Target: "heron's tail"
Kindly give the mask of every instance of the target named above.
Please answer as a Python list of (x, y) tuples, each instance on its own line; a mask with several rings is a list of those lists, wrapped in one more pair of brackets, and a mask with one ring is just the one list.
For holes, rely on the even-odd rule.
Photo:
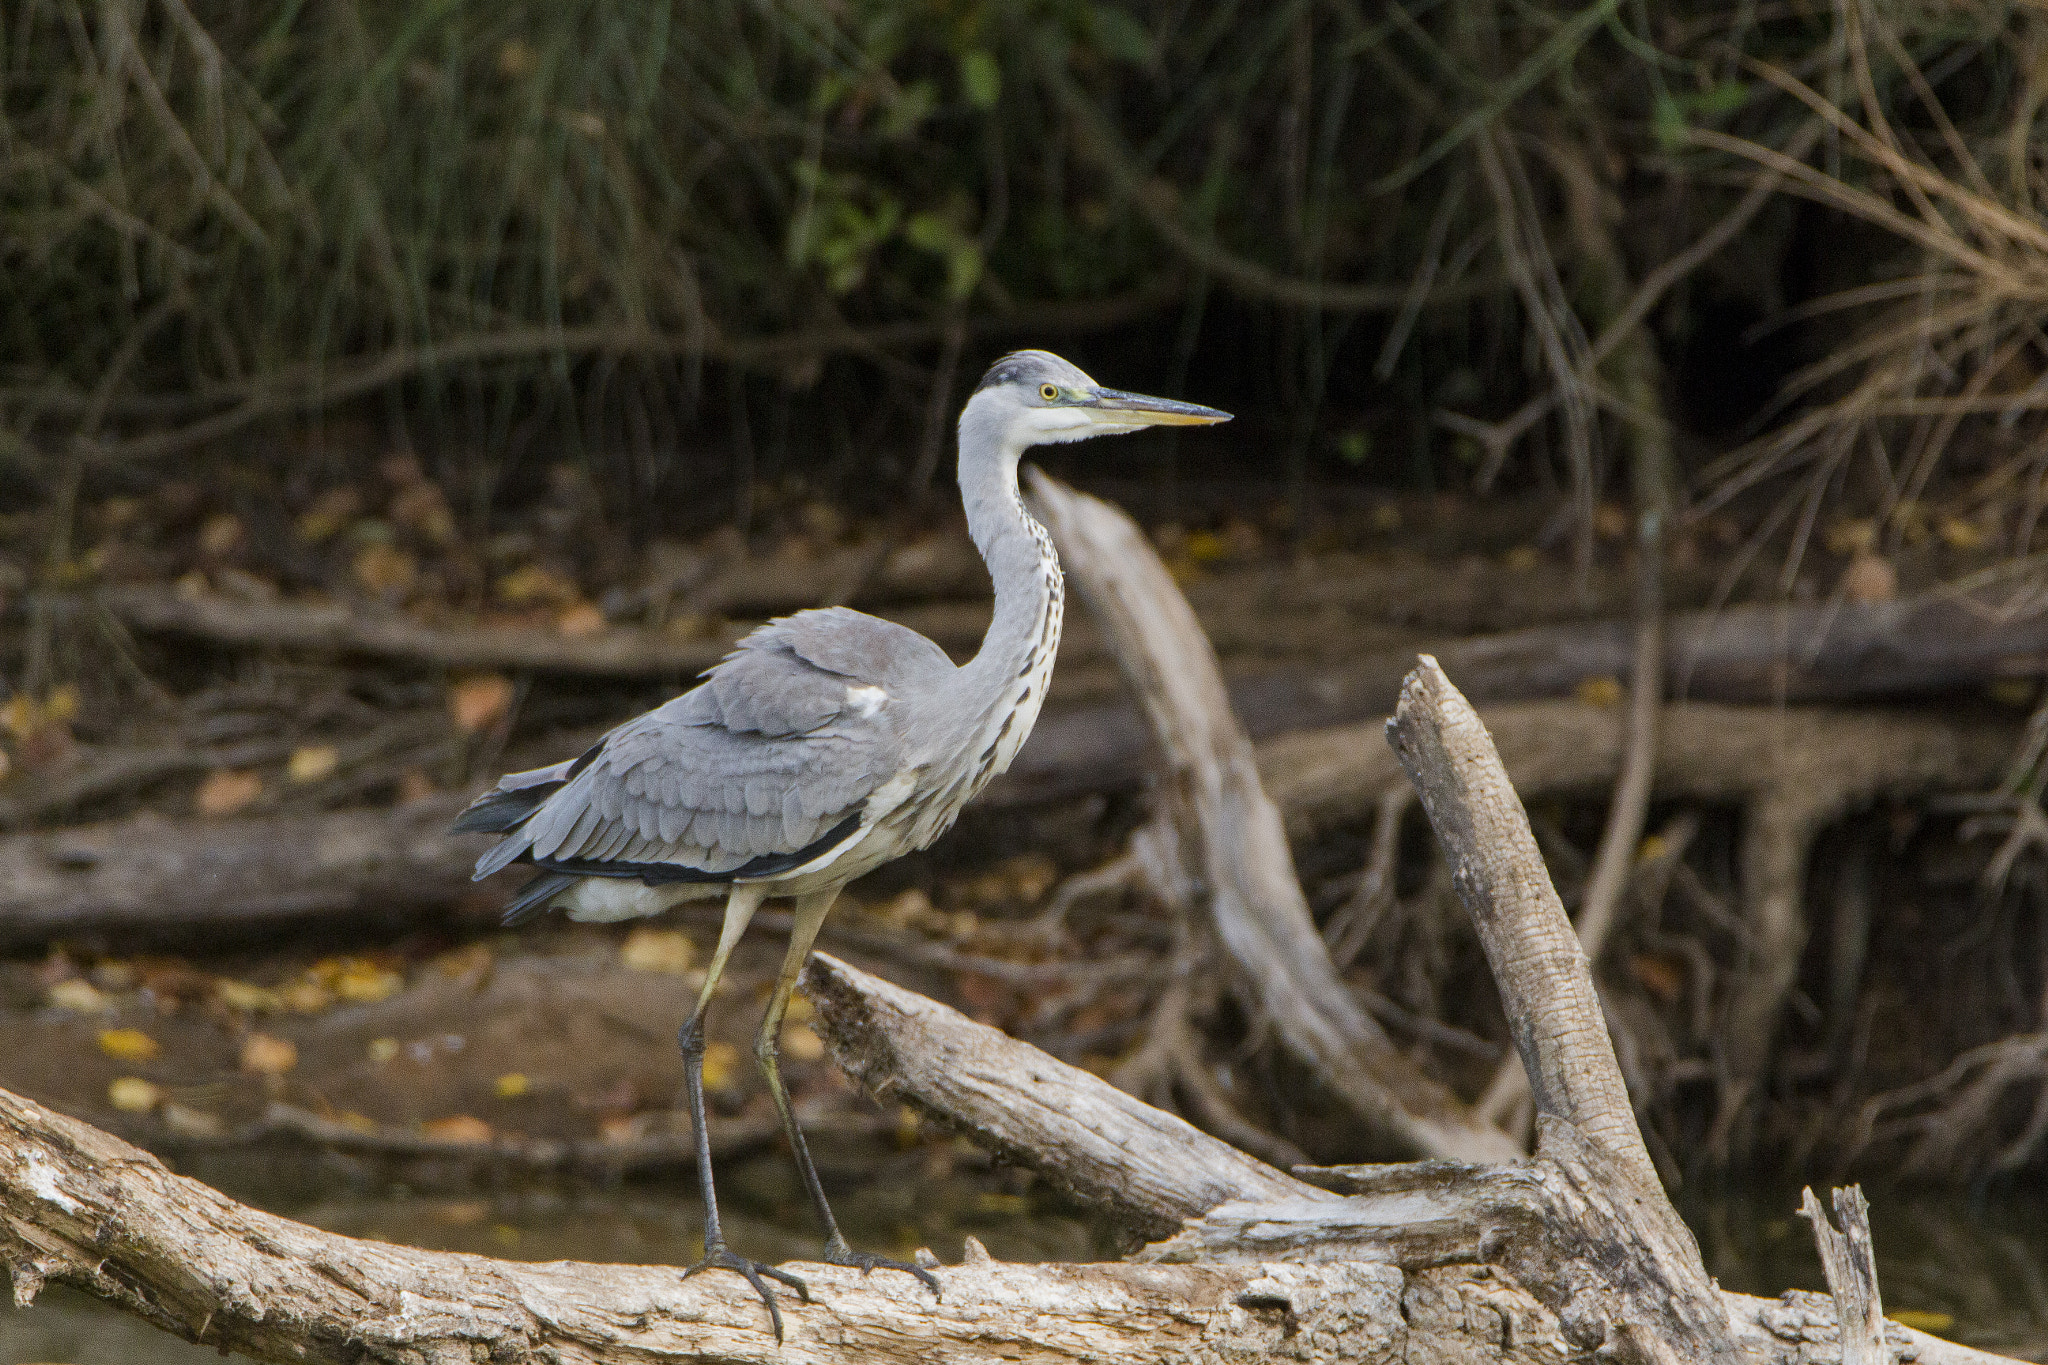
[(545, 911), (554, 897), (569, 889), (580, 879), (564, 873), (543, 872), (526, 884), (519, 894), (507, 904), (502, 914), (501, 923), (506, 927), (515, 927)]
[(451, 833), (510, 833), (536, 811), (564, 782), (557, 780), (519, 789), (490, 791), (476, 799), (458, 818), (451, 828)]

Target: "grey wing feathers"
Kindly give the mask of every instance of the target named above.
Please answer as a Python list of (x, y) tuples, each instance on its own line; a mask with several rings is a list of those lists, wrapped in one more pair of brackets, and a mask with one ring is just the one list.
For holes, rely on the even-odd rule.
[(540, 799), (502, 828), (509, 836), (478, 861), (478, 878), (522, 859), (587, 875), (641, 875), (644, 880), (705, 879), (770, 870), (797, 852), (809, 853), (825, 835), (854, 832), (862, 806), (904, 766), (901, 696), (953, 672), (942, 651), (912, 631), (855, 612), (832, 608), (771, 622), (747, 638), (699, 687), (616, 729), (582, 759), (506, 779), (471, 810), (493, 804), (504, 819), (528, 791)]

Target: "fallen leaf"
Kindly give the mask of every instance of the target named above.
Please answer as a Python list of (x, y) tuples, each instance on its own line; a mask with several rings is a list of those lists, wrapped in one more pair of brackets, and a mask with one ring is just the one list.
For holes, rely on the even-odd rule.
[(44, 999), (51, 1006), (79, 1013), (103, 1013), (113, 1010), (113, 1004), (105, 995), (88, 981), (78, 978), (55, 982), (47, 991)]
[(123, 1112), (140, 1113), (154, 1109), (163, 1100), (163, 1093), (159, 1087), (145, 1079), (129, 1076), (115, 1079), (108, 1085), (108, 1098), (113, 1107)]
[(219, 1137), (225, 1132), (225, 1124), (218, 1115), (176, 1102), (164, 1102), (160, 1116), (170, 1131), (181, 1136), (204, 1139)]
[(386, 598), (401, 598), (414, 586), (418, 576), (418, 565), (412, 554), (401, 548), (384, 542), (374, 542), (363, 547), (357, 554), (352, 564), (352, 573), (359, 586), (373, 595)]
[(101, 1029), (97, 1036), (98, 1046), (104, 1054), (117, 1060), (134, 1062), (151, 1060), (161, 1053), (161, 1045), (152, 1037), (141, 1030), (132, 1028)]
[(496, 726), (509, 714), (513, 699), (513, 685), (503, 675), (484, 674), (457, 681), (449, 687), (447, 698), (449, 712), (457, 730), (466, 735), (478, 733)]
[(362, 501), (359, 492), (353, 486), (341, 486), (322, 493), (295, 522), (295, 532), (300, 539), (311, 544), (318, 544), (330, 539), (347, 525), (361, 509)]
[(380, 1065), (390, 1062), (396, 1058), (400, 1050), (399, 1040), (391, 1037), (381, 1037), (370, 1040), (365, 1051), (372, 1062)]
[(1842, 594), (1850, 602), (1862, 604), (1878, 603), (1893, 600), (1897, 595), (1898, 583), (1896, 570), (1889, 561), (1874, 553), (1863, 552), (1858, 554), (1844, 570), (1841, 581)]
[(244, 1039), (240, 1055), (241, 1070), (262, 1075), (281, 1075), (295, 1068), (298, 1061), (298, 1049), (292, 1041), (253, 1031)]
[(278, 987), (277, 994), (280, 1004), (290, 1011), (301, 1014), (314, 1014), (326, 1009), (333, 1004), (333, 993), (316, 980), (301, 979)]
[(582, 594), (575, 580), (544, 565), (529, 564), (509, 572), (499, 578), (494, 586), (499, 599), (510, 606), (542, 605), (567, 606), (579, 601)]
[(1835, 555), (1853, 556), (1871, 551), (1877, 545), (1878, 529), (1876, 523), (1869, 519), (1854, 519), (1834, 523), (1824, 532), (1823, 539), (1827, 549)]
[(417, 533), (434, 546), (447, 546), (456, 539), (456, 526), (442, 490), (434, 483), (422, 481), (404, 490), (393, 499), (389, 510), (393, 520)]
[(214, 983), (215, 998), (228, 1008), (248, 1013), (272, 1013), (282, 1007), (283, 1002), (276, 990), (236, 980), (223, 978)]
[(706, 1047), (703, 1059), (703, 1083), (706, 1089), (716, 1091), (726, 1090), (733, 1084), (739, 1056), (738, 1049), (728, 1042), (714, 1040)]
[(208, 774), (195, 793), (193, 805), (196, 813), (206, 817), (223, 817), (235, 814), (245, 809), (261, 795), (263, 786), (261, 776), (253, 771), (217, 769)]
[(1637, 862), (1644, 864), (1652, 863), (1665, 856), (1669, 847), (1669, 842), (1663, 835), (1651, 834), (1644, 837), (1639, 844), (1636, 855)]
[(1961, 551), (1968, 551), (1981, 548), (1989, 538), (1981, 525), (1952, 516), (1943, 516), (1937, 524), (1938, 537), (1950, 548)]
[(1230, 553), (1230, 545), (1221, 535), (1205, 530), (1199, 530), (1188, 534), (1183, 547), (1187, 557), (1199, 564), (1208, 564), (1227, 558)]
[(790, 1023), (781, 1030), (780, 1047), (782, 1054), (798, 1062), (814, 1062), (823, 1057), (826, 1049), (823, 1041), (808, 1024)]
[(210, 517), (203, 523), (199, 535), (199, 547), (202, 553), (210, 558), (220, 558), (232, 552), (243, 539), (243, 526), (239, 518), (231, 513), (219, 513)]
[(329, 960), (340, 965), (324, 982), (341, 999), (357, 1003), (375, 1003), (389, 998), (404, 986), (402, 975), (363, 957)]
[(1947, 1312), (1931, 1310), (1893, 1309), (1888, 1312), (1887, 1316), (1907, 1327), (1924, 1332), (1937, 1333), (1951, 1329), (1955, 1323), (1954, 1315)]
[(500, 1099), (510, 1099), (522, 1097), (528, 1093), (531, 1087), (529, 1079), (524, 1073), (513, 1072), (501, 1075), (494, 1081), (494, 1091)]
[(565, 609), (556, 620), (556, 629), (558, 633), (571, 638), (587, 638), (602, 632), (606, 628), (607, 622), (603, 611), (591, 602), (580, 602)]
[(291, 782), (302, 785), (319, 781), (333, 774), (339, 765), (339, 751), (334, 745), (303, 745), (292, 753), (287, 763), (287, 777)]
[(1667, 1005), (1679, 998), (1683, 991), (1685, 980), (1685, 967), (1683, 962), (1671, 957), (1655, 954), (1633, 954), (1628, 959), (1629, 973), (1649, 992)]
[(1623, 698), (1623, 690), (1619, 680), (1612, 676), (1603, 675), (1580, 680), (1574, 687), (1574, 695), (1581, 703), (1603, 709), (1607, 709), (1619, 705)]
[(426, 1121), (421, 1126), (422, 1133), (431, 1138), (444, 1141), (468, 1144), (482, 1144), (491, 1142), (496, 1135), (491, 1125), (473, 1116), (460, 1114)]
[(630, 970), (681, 975), (689, 969), (694, 957), (694, 944), (688, 935), (681, 931), (638, 928), (629, 933), (620, 950), (620, 964)]

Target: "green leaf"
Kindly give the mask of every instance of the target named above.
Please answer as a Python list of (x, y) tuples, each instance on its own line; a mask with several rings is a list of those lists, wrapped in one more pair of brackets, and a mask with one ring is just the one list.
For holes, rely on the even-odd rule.
[(1093, 46), (1105, 56), (1136, 66), (1147, 67), (1153, 65), (1156, 58), (1156, 45), (1152, 34), (1134, 17), (1126, 11), (1106, 5), (1096, 5), (1089, 10), (1089, 37)]
[(1675, 153), (1684, 145), (1689, 128), (1683, 107), (1667, 91), (1659, 90), (1655, 97), (1652, 115), (1652, 130), (1662, 150), (1668, 153)]
[(960, 55), (959, 72), (962, 88), (970, 104), (979, 109), (987, 110), (995, 107), (1001, 95), (1001, 69), (993, 56), (984, 49), (972, 49)]

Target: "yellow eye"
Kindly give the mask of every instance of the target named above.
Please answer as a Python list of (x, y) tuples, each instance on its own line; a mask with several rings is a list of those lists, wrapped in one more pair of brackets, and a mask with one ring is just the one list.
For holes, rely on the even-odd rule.
[(1054, 401), (1060, 396), (1060, 390), (1055, 384), (1047, 383), (1041, 385), (1039, 392), (1042, 399), (1048, 402)]

